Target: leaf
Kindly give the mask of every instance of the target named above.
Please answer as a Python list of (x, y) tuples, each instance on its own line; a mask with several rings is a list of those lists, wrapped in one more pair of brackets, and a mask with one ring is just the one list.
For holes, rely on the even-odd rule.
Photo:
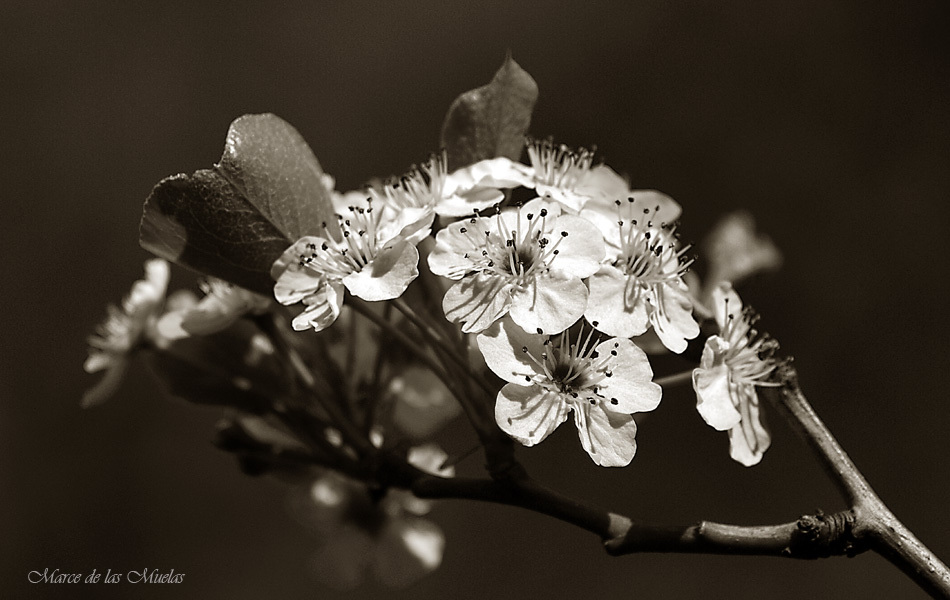
[(484, 159), (503, 157), (518, 160), (523, 149), (525, 135), (529, 126), (533, 108), (538, 96), (537, 83), (509, 55), (490, 83), (462, 94), (452, 103), (444, 121), (441, 136), (441, 143), (447, 153), (449, 170), (455, 170)]
[(140, 244), (147, 250), (158, 256), (187, 268), (220, 278), (245, 288), (270, 296), (273, 292), (273, 282), (269, 273), (271, 265), (292, 243), (223, 177), (213, 170), (200, 170), (190, 176), (182, 174), (167, 178), (158, 183), (146, 201), (140, 229)]
[(336, 223), (332, 207), (330, 192), (322, 182), (323, 172), (314, 154), (302, 137), (292, 126), (273, 114), (244, 115), (233, 121), (229, 129), (224, 154), (216, 168), (236, 189), (292, 242), (306, 235), (321, 235), (323, 231), (322, 222), (334, 227)]
[(271, 265), (291, 243), (305, 235), (324, 234), (322, 223), (327, 222), (334, 233), (337, 227), (328, 190), (322, 180), (323, 173), (315, 156), (298, 132), (289, 124), (273, 114), (244, 115), (232, 122), (220, 163), (210, 170), (199, 170), (190, 176), (182, 174), (163, 179), (154, 189), (146, 201), (140, 231), (140, 243), (148, 251), (187, 268), (218, 277), (268, 296), (272, 294), (273, 282), (269, 275)]

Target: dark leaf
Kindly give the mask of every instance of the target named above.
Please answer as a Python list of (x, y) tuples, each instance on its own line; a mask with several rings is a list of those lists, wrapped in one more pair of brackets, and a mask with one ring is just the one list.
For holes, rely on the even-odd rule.
[(336, 229), (329, 192), (321, 181), (322, 170), (313, 153), (297, 131), (284, 121), (272, 114), (244, 115), (231, 124), (221, 162), (210, 170), (200, 170), (190, 176), (182, 174), (163, 179), (154, 189), (146, 201), (140, 231), (140, 243), (146, 250), (185, 267), (223, 279), (266, 295), (272, 295), (273, 282), (269, 274), (271, 265), (290, 244), (304, 235), (323, 234), (322, 222)]
[(446, 116), (441, 133), (441, 144), (447, 151), (449, 169), (454, 170), (484, 159), (502, 156), (516, 161), (520, 158), (534, 105), (538, 95), (537, 83), (509, 55), (490, 83), (462, 94), (453, 102)]
[(213, 170), (199, 170), (191, 176), (181, 174), (164, 179), (154, 189), (146, 201), (140, 229), (140, 245), (154, 254), (185, 267), (229, 281), (235, 284), (269, 296), (273, 294), (273, 281), (269, 273), (272, 264), (292, 242), (272, 224), (223, 177)]
[(244, 115), (233, 121), (229, 129), (224, 153), (217, 168), (253, 206), (292, 242), (306, 235), (322, 235), (322, 222), (336, 228), (329, 189), (324, 186), (322, 179), (323, 172), (315, 156), (300, 134), (289, 124), (273, 114)]

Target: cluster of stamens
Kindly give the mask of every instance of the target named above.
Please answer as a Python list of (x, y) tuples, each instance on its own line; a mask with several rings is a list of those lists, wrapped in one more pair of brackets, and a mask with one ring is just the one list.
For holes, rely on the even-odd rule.
[(726, 297), (726, 321), (719, 336), (728, 342), (728, 348), (725, 352), (724, 361), (729, 368), (731, 379), (733, 383), (766, 386), (776, 386), (782, 384), (767, 382), (777, 365), (774, 355), (779, 347), (778, 342), (766, 333), (761, 333), (753, 327), (760, 317), (751, 307), (745, 307), (739, 315), (729, 312), (728, 299)]
[(380, 189), (371, 191), (378, 196), (382, 196), (382, 200), (397, 209), (410, 208), (422, 208), (433, 207), (441, 200), (447, 175), (447, 157), (444, 150), (439, 154), (433, 154), (426, 162), (419, 165), (413, 165), (406, 174), (388, 183)]
[(593, 162), (594, 152), (581, 148), (575, 151), (563, 144), (555, 145), (551, 139), (541, 140), (527, 139), (526, 146), (530, 161), (535, 171), (535, 177), (538, 184), (551, 186), (567, 190), (573, 190), (577, 184), (590, 170)]
[(575, 400), (582, 398), (595, 406), (599, 401), (608, 401), (612, 406), (620, 402), (615, 398), (607, 398), (600, 393), (602, 389), (600, 383), (613, 375), (609, 362), (618, 355), (619, 342), (615, 342), (608, 356), (601, 356), (597, 349), (600, 339), (592, 341), (594, 330), (590, 329), (582, 343), (583, 325), (578, 331), (575, 341), (571, 342), (569, 330), (558, 335), (556, 342), (549, 338), (544, 341), (544, 348), (539, 356), (535, 356), (525, 345), (521, 351), (536, 365), (540, 372), (535, 377), (525, 376), (525, 380), (555, 392), (566, 395)]
[[(472, 249), (462, 256), (472, 262), (476, 270), (491, 272), (503, 277), (512, 278), (515, 285), (524, 285), (541, 271), (550, 267), (551, 263), (559, 253), (558, 244), (570, 234), (562, 229), (553, 242), (548, 238), (547, 209), (541, 208), (537, 215), (530, 213), (524, 216), (528, 223), (526, 228), (522, 229), (522, 220), (518, 214), (513, 215), (517, 223), (512, 230), (496, 206), (496, 214), (492, 219), (473, 217), (465, 224), (458, 227), (458, 231), (471, 243)], [(492, 220), (494, 225), (494, 231), (489, 224)]]
[(688, 255), (691, 245), (677, 246), (678, 236), (673, 225), (665, 223), (655, 223), (653, 219), (660, 210), (660, 206), (640, 208), (636, 206), (636, 199), (630, 196), (626, 202), (615, 200), (618, 219), (620, 253), (613, 265), (622, 270), (628, 278), (625, 302), (632, 306), (638, 301), (641, 293), (661, 284), (674, 282), (682, 277), (687, 271), (694, 259)]
[(352, 206), (348, 208), (349, 216), (337, 215), (339, 228), (342, 232), (342, 241), (335, 240), (330, 234), (327, 224), (323, 222), (324, 238), (322, 244), (307, 243), (299, 256), (299, 266), (307, 268), (332, 278), (341, 278), (351, 273), (360, 271), (375, 258), (378, 252), (377, 230), (379, 225), (379, 213), (373, 211), (373, 198), (367, 198), (367, 207)]
[(692, 246), (687, 245), (677, 248), (677, 236), (675, 224), (655, 223), (653, 219), (660, 209), (659, 205), (652, 207), (636, 208), (636, 198), (629, 197), (626, 202), (616, 199), (615, 204), (617, 208), (620, 248), (620, 256), (615, 265), (645, 284), (669, 281), (683, 276), (693, 262), (693, 258), (687, 255)]

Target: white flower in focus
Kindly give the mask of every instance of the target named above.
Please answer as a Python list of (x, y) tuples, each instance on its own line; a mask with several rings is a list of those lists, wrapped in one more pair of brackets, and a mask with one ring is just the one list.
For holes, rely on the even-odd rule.
[(559, 203), (573, 214), (577, 213), (590, 201), (595, 199), (610, 200), (628, 195), (629, 187), (626, 181), (612, 169), (605, 165), (593, 166), (594, 152), (581, 148), (575, 151), (563, 144), (557, 145), (551, 140), (529, 140), (525, 143), (533, 171), (533, 183), (527, 186), (534, 188), (539, 196), (548, 198)]
[[(314, 555), (311, 561), (312, 570), (322, 581), (338, 589), (351, 589), (360, 584), (367, 571), (372, 572), (381, 583), (389, 587), (402, 588), (435, 570), (441, 563), (445, 542), (444, 535), (438, 526), (423, 517), (431, 508), (431, 503), (417, 498), (405, 490), (389, 490), (382, 499), (374, 500), (364, 484), (328, 470), (324, 475), (311, 484), (306, 498), (297, 505), (297, 515), (322, 534), (326, 542)], [(448, 456), (433, 444), (409, 449), (408, 461), (416, 467), (439, 476), (453, 476), (453, 469), (438, 469)]]
[(346, 215), (337, 215), (343, 238), (335, 239), (328, 233), (324, 236), (306, 236), (294, 243), (272, 266), (271, 275), (276, 280), (275, 297), (281, 304), (290, 305), (301, 301), (307, 308), (291, 322), (295, 330), (311, 329), (319, 331), (333, 323), (339, 315), (344, 287), (353, 295), (368, 301), (389, 300), (400, 296), (418, 275), (418, 251), (415, 245), (428, 234), (434, 214), (425, 209), (404, 209), (397, 212), (386, 206), (378, 207), (370, 197), (361, 203), (350, 205)]
[(582, 326), (573, 342), (568, 331), (554, 337), (530, 334), (504, 320), (477, 336), (477, 343), (490, 369), (507, 382), (496, 397), (495, 418), (500, 428), (525, 446), (534, 446), (542, 441), (573, 413), (581, 444), (596, 464), (603, 466), (624, 466), (630, 463), (636, 451), (636, 424), (631, 413), (653, 410), (661, 399), (662, 389), (652, 381), (653, 372), (646, 355), (629, 339), (613, 338), (600, 342), (592, 340), (592, 329), (584, 338)]
[(692, 313), (692, 302), (682, 277), (692, 262), (686, 255), (689, 246), (680, 247), (673, 226), (653, 220), (663, 206), (646, 202), (653, 198), (648, 196), (643, 200), (631, 197), (624, 201), (616, 200), (614, 217), (612, 221), (600, 211), (583, 211), (581, 215), (600, 226), (607, 246), (607, 262), (588, 281), (590, 292), (585, 318), (601, 332), (620, 337), (641, 336), (651, 325), (664, 346), (679, 354), (687, 348), (687, 340), (699, 335), (699, 327)]
[(261, 314), (267, 311), (271, 304), (269, 298), (216, 278), (210, 277), (199, 282), (199, 287), (206, 295), (200, 300), (177, 309), (168, 311), (158, 320), (157, 328), (168, 339), (178, 339), (191, 335), (209, 335), (225, 329), (246, 314)]
[(487, 208), (502, 201), (504, 197), (503, 189), (531, 185), (531, 168), (503, 157), (483, 160), (449, 173), (447, 171), (447, 159), (444, 151), (439, 155), (435, 155), (422, 165), (412, 167), (408, 173), (389, 184), (368, 190), (383, 202), (399, 210), (406, 208), (423, 208), (432, 210), (440, 216), (457, 217), (465, 216)]
[(597, 271), (604, 254), (603, 239), (595, 226), (578, 216), (562, 215), (557, 204), (535, 199), (520, 208), (502, 211), (492, 217), (476, 217), (450, 225), (437, 233), (435, 250), (428, 256), (429, 266), (433, 273), (457, 281), (445, 294), (442, 305), (448, 320), (463, 323), (462, 332), (481, 332), (507, 313), (524, 330), (551, 333), (563, 331), (582, 315), (587, 304), (587, 289), (582, 280)]
[(161, 259), (151, 259), (145, 263), (145, 279), (136, 281), (120, 308), (110, 304), (106, 320), (97, 327), (96, 333), (88, 338), (90, 352), (83, 369), (89, 373), (105, 370), (105, 374), (99, 383), (85, 393), (80, 404), (85, 408), (100, 404), (109, 398), (116, 390), (128, 365), (130, 353), (145, 339), (152, 337), (153, 341), (161, 341), (153, 330), (158, 313), (162, 308), (170, 275), (169, 263)]
[(716, 430), (729, 430), (730, 457), (746, 466), (758, 464), (771, 442), (769, 434), (762, 424), (756, 386), (778, 386), (768, 380), (776, 366), (773, 355), (778, 346), (777, 341), (751, 328), (757, 317), (750, 308), (743, 309), (741, 301), (729, 284), (722, 284), (713, 291), (715, 318), (720, 328), (720, 335), (712, 336), (706, 341), (700, 365), (693, 372), (693, 385), (697, 395), (697, 409), (704, 420)]

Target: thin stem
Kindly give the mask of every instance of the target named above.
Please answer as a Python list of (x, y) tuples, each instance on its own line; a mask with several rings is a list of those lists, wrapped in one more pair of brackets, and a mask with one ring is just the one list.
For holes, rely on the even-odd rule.
[(397, 298), (392, 301), (394, 306), (424, 335), (431, 344), (442, 351), (440, 357), (450, 359), (459, 369), (463, 373), (479, 386), (489, 397), (493, 397), (496, 393), (483, 379), (472, 372), (470, 367), (464, 359), (458, 355), (457, 349), (450, 346), (444, 341), (439, 333), (427, 323), (418, 317), (413, 309), (401, 299)]
[(444, 382), (451, 380), (440, 363), (431, 356), (429, 352), (406, 334), (395, 327), (390, 322), (374, 312), (357, 299), (351, 298), (349, 304), (355, 311), (373, 323), (409, 350)]
[(657, 378), (653, 380), (653, 383), (665, 387), (670, 387), (681, 384), (691, 382), (693, 370), (689, 370), (683, 372)]
[[(274, 345), (283, 356), (287, 357), (294, 373), (309, 393), (310, 398), (325, 412), (333, 426), (337, 427), (349, 443), (359, 452), (368, 455), (374, 454), (376, 450), (369, 440), (334, 399), (316, 388), (316, 382), (312, 373), (291, 343), (285, 336), (283, 330), (271, 319), (263, 318), (260, 322), (261, 329), (268, 335)], [(344, 390), (336, 392), (344, 394), (338, 398), (341, 402), (346, 403), (348, 399)]]
[[(429, 352), (418, 344), (406, 334), (362, 304), (360, 300), (353, 298), (350, 303), (353, 309), (371, 321), (385, 331), (411, 351), (435, 374), (459, 401), (469, 420), (482, 440), (493, 434), (487, 420), (476, 409), (476, 403), (472, 402), (468, 396), (460, 386), (457, 369), (450, 372), (449, 365), (444, 364), (433, 358)], [(465, 373), (472, 375), (466, 366)], [(440, 353), (440, 358), (444, 358), (446, 353)]]
[(855, 516), (854, 535), (858, 540), (866, 541), (871, 548), (886, 558), (935, 598), (950, 598), (950, 571), (903, 523), (899, 521), (880, 499), (850, 458), (812, 408), (801, 391), (795, 369), (788, 364), (778, 371), (778, 377), (785, 384), (780, 388), (765, 388), (764, 392), (785, 412), (786, 417), (817, 455), (826, 471), (853, 508)]

